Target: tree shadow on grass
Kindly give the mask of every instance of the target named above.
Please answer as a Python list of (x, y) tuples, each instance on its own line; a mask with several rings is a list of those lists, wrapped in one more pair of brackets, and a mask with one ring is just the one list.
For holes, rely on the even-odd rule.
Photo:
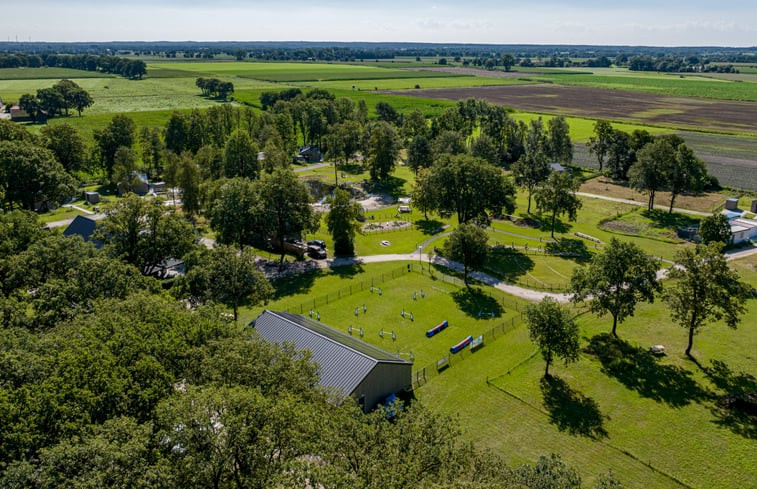
[(341, 278), (351, 278), (364, 272), (364, 268), (361, 264), (357, 263), (357, 264), (334, 267), (331, 269), (334, 274)]
[(712, 413), (717, 417), (716, 424), (726, 427), (736, 434), (752, 439), (757, 439), (757, 378), (745, 372), (733, 372), (723, 361), (712, 361), (710, 367), (702, 367), (703, 371), (714, 385), (723, 392), (715, 397), (715, 403), (711, 409)]
[(485, 319), (497, 317), (501, 317), (504, 311), (500, 303), (494, 298), (486, 294), (479, 288), (465, 288), (452, 293), (452, 297), (459, 309), (464, 312), (467, 316), (479, 319)]
[(317, 278), (323, 275), (323, 270), (315, 270), (315, 271), (298, 274), (292, 274), (273, 280), (272, 284), (274, 288), (273, 301), (289, 296), (298, 294), (305, 293), (311, 290)]
[(592, 256), (583, 240), (576, 239), (564, 238), (557, 242), (550, 242), (545, 244), (545, 250), (550, 254), (571, 259), (579, 263), (586, 263), (590, 261)]
[(660, 364), (657, 358), (647, 351), (639, 347), (635, 347), (623, 340), (614, 337), (607, 332), (593, 337), (586, 348), (586, 352), (598, 358), (602, 365), (602, 372), (616, 379), (628, 388), (636, 391), (642, 396), (679, 408), (708, 398), (708, 392), (704, 389), (692, 378), (692, 374), (687, 370), (676, 366)]
[(338, 171), (343, 172), (354, 175), (358, 175), (364, 172), (366, 168), (358, 162), (352, 162), (348, 163), (340, 163), (337, 167)]
[(669, 213), (666, 211), (661, 209), (647, 210), (649, 209), (641, 211), (641, 215), (652, 221), (652, 227), (657, 228), (661, 228), (675, 230), (681, 227), (688, 227), (699, 223), (699, 220), (689, 215), (677, 213)]
[(560, 431), (566, 431), (571, 434), (595, 438), (602, 438), (607, 437), (607, 432), (602, 424), (607, 417), (602, 414), (596, 401), (571, 388), (564, 380), (554, 376), (548, 376), (541, 379), (541, 388), (544, 404), (550, 416), (550, 422), (556, 425)]
[(499, 277), (506, 281), (512, 282), (516, 282), (519, 277), (526, 274), (534, 268), (534, 261), (528, 256), (520, 250), (509, 248), (495, 248), (490, 251), (485, 270), (493, 272)]
[(444, 230), (444, 224), (442, 221), (434, 220), (422, 220), (416, 221), (416, 228), (424, 234), (429, 235), (434, 235), (439, 233)]
[(402, 178), (394, 176), (390, 176), (383, 181), (371, 180), (365, 185), (365, 190), (370, 193), (382, 192), (387, 193), (396, 198), (404, 194), (403, 187), (406, 182), (406, 180)]

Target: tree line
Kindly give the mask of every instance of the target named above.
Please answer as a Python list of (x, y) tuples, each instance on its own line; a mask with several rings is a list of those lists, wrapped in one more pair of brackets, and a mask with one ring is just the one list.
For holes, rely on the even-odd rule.
[(684, 193), (698, 193), (705, 189), (718, 187), (717, 179), (707, 173), (706, 164), (696, 156), (681, 137), (675, 134), (669, 135), (653, 136), (645, 130), (634, 130), (631, 134), (615, 129), (607, 120), (597, 120), (594, 126), (594, 134), (586, 144), (590, 153), (596, 156), (600, 171), (605, 169), (611, 178), (622, 181), (628, 181), (631, 187), (649, 196), (648, 210), (654, 209), (655, 194), (659, 191), (669, 191), (671, 195), (669, 212), (672, 212), (676, 197)]
[(115, 74), (132, 79), (141, 79), (146, 73), (146, 65), (144, 61), (125, 58), (114, 56), (96, 55), (70, 55), (46, 53), (32, 54), (19, 53), (0, 55), (0, 68), (13, 68), (26, 67), (30, 68), (45, 67), (53, 67), (74, 69), (93, 72), (97, 71), (105, 73)]

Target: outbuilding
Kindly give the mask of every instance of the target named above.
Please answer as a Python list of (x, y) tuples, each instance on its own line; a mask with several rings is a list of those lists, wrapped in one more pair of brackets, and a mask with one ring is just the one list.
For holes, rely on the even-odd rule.
[(355, 399), (365, 411), (373, 409), (376, 405), (389, 396), (400, 392), (411, 386), (412, 380), (411, 373), (412, 363), (358, 339), (305, 316), (283, 312), (275, 312), (266, 310), (251, 323), (260, 336), (271, 343), (291, 342), (299, 350), (309, 350), (312, 354), (312, 360), (319, 365), (319, 384), (324, 387), (335, 389)]
[(103, 246), (103, 243), (97, 240), (92, 239), (96, 228), (96, 222), (95, 220), (85, 216), (77, 215), (62, 233), (65, 236), (79, 235), (86, 243), (91, 240), (95, 247), (99, 249)]

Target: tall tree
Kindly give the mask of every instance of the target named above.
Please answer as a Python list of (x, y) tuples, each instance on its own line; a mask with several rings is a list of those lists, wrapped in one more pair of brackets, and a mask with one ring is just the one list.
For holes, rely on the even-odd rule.
[(93, 105), (94, 104), (94, 100), (88, 92), (82, 89), (79, 89), (74, 92), (71, 97), (72, 103), (72, 107), (76, 109), (78, 113), (79, 117), (81, 117), (83, 110)]
[(150, 128), (143, 126), (140, 130), (139, 138), (142, 155), (142, 160), (147, 168), (148, 172), (151, 177), (157, 175), (160, 171), (161, 162), (165, 146), (161, 137), (162, 132), (160, 128), (154, 127)]
[(495, 143), (487, 134), (480, 134), (479, 136), (471, 141), (470, 150), (471, 155), (475, 157), (481, 158), (494, 165), (500, 164), (501, 162)]
[(731, 226), (726, 215), (719, 213), (715, 213), (706, 217), (701, 220), (698, 232), (701, 238), (703, 243), (708, 244), (713, 242), (717, 242), (725, 245), (729, 245), (732, 239)]
[(229, 137), (224, 148), (224, 174), (227, 178), (244, 177), (251, 179), (255, 179), (258, 175), (260, 170), (258, 158), (258, 150), (248, 133), (242, 130), (236, 130)]
[(400, 144), (395, 130), (389, 123), (381, 121), (372, 125), (369, 131), (368, 154), (368, 161), (369, 171), (372, 179), (382, 181), (388, 178), (394, 167), (396, 161), (399, 155)]
[(255, 255), (246, 246), (240, 250), (224, 245), (219, 245), (211, 250), (200, 250), (188, 260), (188, 271), (183, 281), (190, 296), (196, 301), (202, 302), (211, 301), (220, 303), (232, 308), (235, 322), (238, 317), (238, 308), (244, 304), (255, 305), (271, 297), (273, 290), (267, 279), (255, 268)]
[(129, 192), (133, 191), (135, 185), (139, 183), (137, 162), (138, 160), (136, 153), (133, 149), (122, 146), (117, 149), (114, 159), (113, 183), (120, 184), (125, 191)]
[(178, 172), (177, 185), (180, 188), (182, 196), (182, 209), (184, 213), (190, 216), (198, 214), (200, 210), (200, 194), (201, 178), (200, 169), (189, 154), (185, 153), (181, 156)]
[(606, 165), (611, 178), (615, 180), (626, 180), (629, 169), (635, 161), (636, 154), (631, 145), (631, 137), (626, 133), (620, 130), (613, 129), (609, 142), (607, 153)]
[(551, 235), (554, 239), (554, 232), (557, 215), (567, 214), (570, 221), (575, 221), (577, 217), (577, 212), (583, 204), (576, 194), (581, 184), (581, 180), (572, 176), (569, 171), (559, 172), (554, 171), (550, 174), (546, 181), (536, 189), (535, 199), (538, 208), (544, 212), (551, 212)]
[(209, 218), (211, 227), (216, 233), (216, 238), (219, 243), (226, 244), (233, 244), (241, 248), (246, 245), (264, 245), (264, 237), (260, 236), (258, 231), (263, 225), (260, 221), (266, 217), (261, 208), (255, 185), (249, 179), (239, 177), (222, 181), (210, 194), (210, 204), (206, 212)]
[(589, 299), (589, 306), (591, 311), (600, 315), (608, 313), (613, 317), (612, 335), (616, 336), (617, 325), (633, 314), (637, 303), (643, 301), (653, 303), (655, 293), (663, 288), (655, 275), (659, 266), (657, 261), (646, 256), (643, 250), (633, 243), (612, 238), (601, 252), (595, 255), (588, 266), (574, 269), (571, 279), (570, 286), (573, 301), (577, 302)]
[(444, 250), (445, 256), (451, 260), (456, 261), (462, 264), (464, 269), (464, 284), (469, 287), (468, 277), (470, 269), (475, 269), (484, 265), (487, 259), (489, 250), (487, 245), (488, 237), (484, 230), (472, 224), (463, 223), (452, 232), (444, 246)]
[(351, 200), (349, 191), (338, 188), (334, 190), (334, 195), (327, 200), (330, 210), (326, 217), (327, 228), (332, 237), (334, 245), (334, 251), (337, 256), (354, 256), (354, 237), (360, 225), (357, 219), (362, 213), (362, 208), (358, 203)]
[(425, 136), (421, 134), (414, 137), (407, 148), (407, 162), (409, 167), (414, 170), (417, 177), (419, 169), (424, 168), (429, 168), (433, 162), (433, 157), (431, 145), (429, 141)]
[(527, 305), (525, 313), (530, 338), (538, 347), (546, 363), (544, 376), (549, 378), (549, 367), (555, 357), (562, 358), (566, 364), (577, 361), (579, 357), (580, 348), (578, 327), (571, 316), (570, 312), (550, 297), (545, 297), (540, 303)]
[(527, 188), (528, 200), (527, 213), (530, 213), (532, 197), (534, 190), (544, 181), (549, 177), (550, 170), (547, 152), (547, 138), (544, 132), (543, 125), (540, 119), (531, 121), (525, 140), (525, 152), (511, 168), (517, 185)]
[(676, 148), (674, 158), (670, 161), (670, 165), (667, 169), (667, 186), (671, 194), (669, 213), (673, 210), (675, 199), (679, 194), (686, 192), (700, 192), (704, 187), (707, 175), (706, 164), (695, 156), (693, 151), (684, 144), (681, 144)]
[(166, 208), (159, 199), (144, 200), (133, 194), (128, 195), (106, 209), (106, 217), (99, 222), (95, 234), (96, 239), (105, 243), (104, 250), (109, 254), (135, 266), (144, 274), (154, 273), (159, 264), (170, 258), (180, 259), (195, 247), (196, 241), (194, 230), (188, 222), (176, 214), (166, 212)]
[(504, 210), (509, 213), (515, 209), (514, 199), (515, 190), (511, 181), (502, 173), (501, 169), (490, 164), (483, 160), (467, 155), (450, 156), (445, 154), (432, 166), (430, 178), (424, 182), (436, 196), (434, 202), (438, 211), (456, 212), (459, 224), (467, 223), (475, 219), (488, 220), (488, 213), (499, 214)]
[(504, 54), (503, 54), (500, 61), (506, 72), (509, 72), (514, 64), (515, 66), (516, 61), (513, 55), (508, 53)]
[(0, 195), (11, 210), (14, 205), (19, 205), (22, 209), (35, 210), (35, 204), (40, 203), (58, 205), (68, 200), (75, 194), (75, 181), (56, 160), (52, 152), (44, 148), (36, 146), (30, 142), (19, 140), (0, 142)]
[(549, 157), (555, 161), (565, 164), (572, 164), (573, 156), (573, 145), (570, 136), (570, 129), (568, 124), (563, 116), (557, 116), (550, 119), (547, 124), (548, 140), (547, 148)]
[(434, 186), (432, 173), (430, 168), (421, 168), (416, 175), (415, 182), (413, 187), (412, 200), (414, 207), (424, 213), (424, 218), (428, 221), (428, 212), (440, 208), (438, 201), (438, 191)]
[(685, 352), (687, 356), (691, 356), (694, 335), (704, 326), (715, 321), (723, 320), (727, 326), (735, 329), (746, 310), (745, 303), (750, 294), (750, 286), (740, 281), (738, 273), (730, 268), (722, 252), (722, 246), (719, 242), (706, 245), (699, 245), (695, 248), (686, 248), (676, 252), (675, 263), (668, 275), (673, 282), (664, 292), (663, 298), (669, 307), (672, 320), (688, 330), (688, 343)]
[(599, 170), (602, 171), (604, 162), (609, 150), (609, 146), (613, 135), (613, 129), (609, 121), (600, 119), (595, 122), (594, 127), (594, 136), (590, 137), (587, 146), (590, 154), (594, 154), (597, 158), (599, 166)]
[(667, 139), (657, 138), (654, 142), (646, 145), (637, 154), (637, 160), (631, 167), (628, 173), (631, 186), (635, 189), (649, 195), (648, 208), (650, 211), (654, 209), (654, 200), (657, 191), (663, 189), (667, 184), (667, 169), (671, 167), (672, 163), (676, 156), (675, 150), (671, 144)]
[(187, 144), (188, 124), (187, 116), (174, 111), (166, 123), (165, 132), (165, 147), (177, 154), (180, 154), (186, 147)]
[(319, 226), (320, 214), (316, 213), (310, 205), (310, 195), (307, 187), (303, 181), (299, 179), (291, 169), (277, 169), (271, 174), (264, 174), (256, 184), (256, 193), (258, 197), (263, 215), (262, 222), (266, 224), (264, 229), (281, 247), (281, 253), (280, 262), (284, 263), (285, 251), (283, 244), (285, 239), (293, 237), (299, 239), (303, 233), (316, 232)]
[(96, 129), (94, 132), (94, 137), (99, 155), (100, 163), (105, 170), (108, 178), (112, 179), (115, 154), (119, 147), (123, 146), (129, 148), (132, 146), (135, 138), (135, 125), (133, 120), (127, 116), (123, 115), (117, 115), (112, 118), (110, 123), (104, 129)]
[(31, 118), (33, 122), (37, 122), (38, 114), (41, 109), (40, 104), (36, 96), (28, 93), (22, 95), (19, 100), (19, 107), (25, 111)]
[(43, 143), (45, 147), (53, 152), (59, 163), (69, 172), (83, 170), (86, 162), (86, 147), (84, 141), (79, 132), (76, 128), (66, 123), (55, 125), (47, 125), (40, 130), (43, 137)]

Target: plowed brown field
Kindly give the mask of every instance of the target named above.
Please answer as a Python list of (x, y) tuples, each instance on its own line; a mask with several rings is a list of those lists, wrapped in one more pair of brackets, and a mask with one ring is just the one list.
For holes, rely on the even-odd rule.
[(529, 112), (552, 113), (591, 118), (601, 118), (700, 130), (757, 134), (757, 102), (751, 102), (675, 97), (608, 89), (540, 84), (532, 85), (492, 86), (464, 88), (450, 88), (389, 92), (394, 94), (456, 101), (471, 98), (485, 99), (493, 103)]

